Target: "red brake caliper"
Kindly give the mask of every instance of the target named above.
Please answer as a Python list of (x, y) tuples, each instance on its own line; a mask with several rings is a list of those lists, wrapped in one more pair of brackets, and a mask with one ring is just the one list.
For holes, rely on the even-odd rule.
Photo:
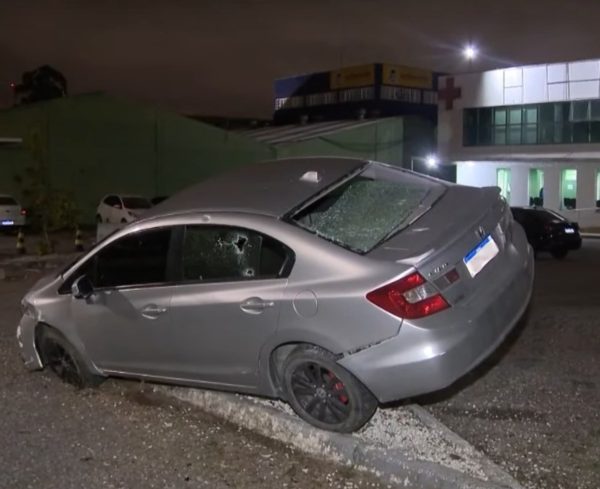
[(329, 372), (330, 378), (336, 382), (333, 385), (333, 390), (337, 395), (338, 399), (344, 404), (348, 404), (349, 400), (348, 396), (344, 393), (343, 392), (344, 390), (344, 386), (342, 382), (338, 379), (335, 376), (332, 372)]

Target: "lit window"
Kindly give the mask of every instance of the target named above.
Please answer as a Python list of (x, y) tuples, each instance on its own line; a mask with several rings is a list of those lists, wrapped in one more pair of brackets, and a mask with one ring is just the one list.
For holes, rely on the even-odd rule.
[(414, 103), (421, 103), (421, 90), (412, 88), (396, 87), (383, 86), (381, 90), (381, 99), (394, 100), (403, 102)]
[(307, 106), (316, 106), (332, 104), (337, 101), (336, 92), (324, 92), (326, 93), (311, 94), (306, 97), (306, 102)]
[(511, 200), (511, 170), (504, 168), (498, 168), (497, 171), (497, 185), (500, 189), (501, 194), (510, 204)]
[(577, 180), (577, 170), (573, 169), (564, 169), (561, 173), (561, 184), (560, 188), (561, 194), (561, 208), (566, 209), (576, 209)]
[(275, 110), (294, 108), (298, 108), (304, 106), (304, 101), (303, 97), (299, 96), (294, 96), (290, 97), (275, 98)]
[(544, 172), (539, 169), (529, 169), (529, 201), (530, 205), (543, 206), (544, 199), (543, 195), (544, 191)]
[(369, 100), (373, 99), (374, 95), (374, 91), (373, 87), (364, 87), (362, 88), (358, 88), (343, 90), (339, 92), (339, 96), (340, 102), (352, 102), (365, 100)]

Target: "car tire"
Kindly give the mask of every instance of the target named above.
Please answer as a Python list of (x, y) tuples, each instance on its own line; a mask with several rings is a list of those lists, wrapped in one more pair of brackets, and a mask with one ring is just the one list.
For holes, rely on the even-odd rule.
[(72, 346), (64, 336), (53, 328), (45, 327), (41, 333), (38, 342), (38, 346), (43, 365), (51, 370), (60, 378), (65, 382), (73, 385), (78, 388), (94, 387), (100, 384), (104, 380), (103, 377), (96, 375), (89, 371), (77, 350)]
[(555, 259), (560, 260), (564, 259), (567, 255), (568, 254), (568, 250), (563, 248), (559, 248), (552, 251), (551, 252), (552, 255)]
[(127, 224), (128, 221), (124, 218), (122, 218), (120, 222), (122, 224)]
[(284, 395), (292, 408), (302, 419), (319, 428), (332, 431), (349, 433), (358, 430), (372, 417), (378, 406), (377, 400), (365, 386), (353, 375), (337, 363), (334, 354), (315, 346), (303, 345), (294, 349), (283, 362), (281, 379)]

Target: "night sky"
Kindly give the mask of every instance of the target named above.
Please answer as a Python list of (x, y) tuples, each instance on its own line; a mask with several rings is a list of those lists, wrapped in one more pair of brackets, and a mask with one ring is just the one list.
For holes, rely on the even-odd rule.
[(22, 72), (47, 63), (62, 71), (68, 79), (70, 94), (100, 90), (187, 113), (211, 115), (269, 117), (272, 107), (272, 81), (277, 77), (370, 62), (389, 62), (453, 72), (465, 71), (469, 68), (460, 56), (460, 47), (470, 39), (477, 43), (483, 55), (472, 65), (475, 70), (518, 64), (600, 57), (600, 2), (596, 0), (296, 0), (94, 1), (18, 1), (0, 0), (0, 107), (12, 105), (9, 82), (18, 81)]

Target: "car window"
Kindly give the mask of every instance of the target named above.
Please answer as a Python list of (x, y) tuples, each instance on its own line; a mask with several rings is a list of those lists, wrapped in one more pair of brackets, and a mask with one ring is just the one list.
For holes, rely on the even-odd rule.
[(171, 234), (171, 229), (157, 229), (130, 234), (119, 239), (103, 248), (93, 257), (78, 276), (85, 273), (91, 280), (95, 287), (115, 287), (131, 285), (142, 285), (166, 282), (168, 254)]
[(564, 217), (551, 211), (545, 210), (536, 210), (535, 213), (537, 219), (545, 223), (554, 223), (567, 221)]
[(183, 245), (182, 264), (182, 271), (183, 279), (187, 281), (224, 281), (256, 279), (278, 278), (289, 275), (289, 269), (286, 265), (291, 263), (293, 253), (286, 246), (274, 239), (256, 232), (245, 229), (222, 226), (188, 226), (185, 230)]
[(114, 196), (109, 196), (105, 198), (104, 203), (107, 205), (111, 206), (120, 205), (120, 200), (118, 197)]
[(13, 198), (9, 196), (0, 196), (0, 206), (14, 206), (18, 205), (17, 201)]
[(445, 187), (438, 182), (384, 166), (370, 166), (363, 172), (335, 188), (292, 216), (290, 221), (319, 236), (358, 253), (367, 253), (379, 244), (407, 226), (425, 212), (445, 192)]
[(123, 203), (126, 209), (147, 209), (151, 207), (150, 203), (147, 199), (140, 197), (123, 197)]

